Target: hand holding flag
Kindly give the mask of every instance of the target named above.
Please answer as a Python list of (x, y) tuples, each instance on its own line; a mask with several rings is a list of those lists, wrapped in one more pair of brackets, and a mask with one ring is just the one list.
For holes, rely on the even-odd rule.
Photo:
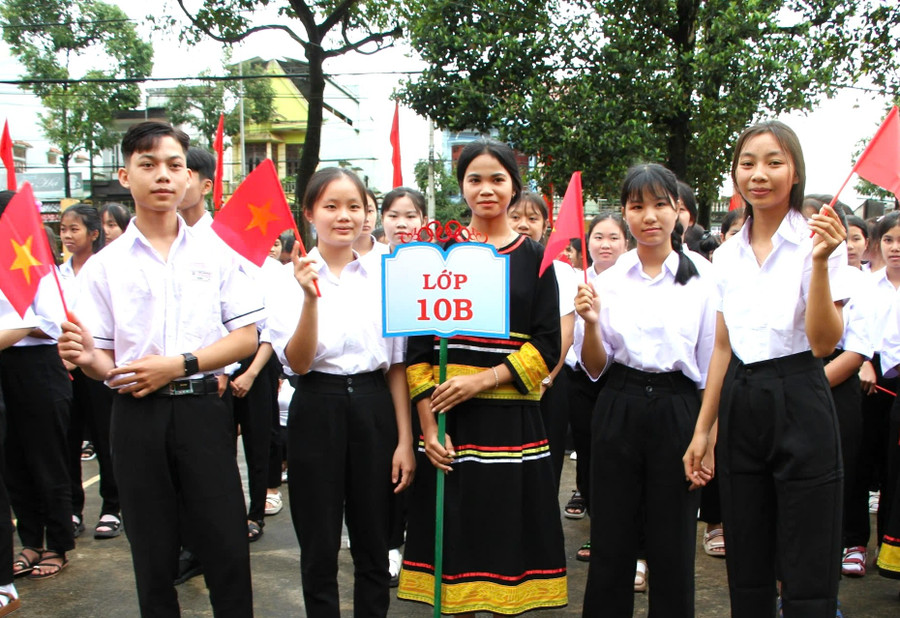
[(282, 231), (289, 228), (294, 230), (301, 256), (306, 256), (306, 251), (287, 201), (273, 162), (269, 159), (265, 159), (241, 183), (226, 205), (213, 220), (212, 227), (213, 231), (234, 250), (258, 266), (262, 265), (275, 240)]

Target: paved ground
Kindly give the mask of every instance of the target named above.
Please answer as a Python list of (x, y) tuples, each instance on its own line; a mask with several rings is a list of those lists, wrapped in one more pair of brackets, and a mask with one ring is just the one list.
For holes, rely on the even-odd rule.
[[(97, 462), (87, 462), (83, 475), (88, 484), (86, 518), (89, 533), (78, 539), (76, 549), (69, 554), (70, 564), (57, 579), (39, 582), (20, 580), (16, 582), (24, 605), (17, 615), (43, 617), (127, 617), (139, 615), (127, 539), (123, 536), (112, 540), (95, 541), (90, 533), (98, 515), (99, 505), (96, 480)], [(255, 609), (258, 616), (304, 616), (299, 577), (299, 551), (290, 521), (289, 511), (286, 507), (279, 515), (268, 518), (263, 537), (251, 546)], [(882, 578), (870, 571), (870, 575), (862, 579), (843, 579), (840, 597), (845, 616), (849, 618), (895, 617), (900, 615), (900, 583)], [(729, 614), (724, 560), (709, 557), (698, 550), (696, 565), (697, 587), (696, 600), (697, 616), (718, 618)], [(569, 559), (569, 608), (533, 614), (540, 616), (567, 617), (580, 615), (587, 565), (574, 560), (575, 551), (588, 536), (588, 522), (563, 519)], [(183, 615), (187, 617), (212, 616), (203, 578), (197, 577), (178, 588)], [(344, 616), (352, 616), (352, 565), (348, 549), (343, 549), (340, 556), (340, 579)], [(433, 613), (430, 607), (400, 601), (393, 598), (389, 616), (429, 618)], [(574, 484), (574, 463), (567, 460), (563, 474), (560, 502), (564, 505)], [(639, 594), (636, 599), (636, 616), (647, 616), (647, 595)], [(652, 587), (652, 570), (649, 581)]]

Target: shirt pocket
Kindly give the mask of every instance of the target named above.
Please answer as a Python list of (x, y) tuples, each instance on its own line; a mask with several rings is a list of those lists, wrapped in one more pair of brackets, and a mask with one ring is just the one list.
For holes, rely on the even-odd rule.
[(224, 335), (226, 331), (222, 323), (218, 284), (213, 272), (208, 265), (191, 265), (184, 274), (184, 277), (179, 277), (175, 293), (180, 312), (178, 323), (185, 345), (192, 346), (201, 346), (217, 339)]

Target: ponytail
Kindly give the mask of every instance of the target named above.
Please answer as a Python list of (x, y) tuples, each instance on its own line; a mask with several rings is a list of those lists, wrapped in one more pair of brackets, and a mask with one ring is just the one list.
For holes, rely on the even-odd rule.
[(676, 221), (672, 234), (671, 242), (673, 250), (678, 253), (679, 263), (675, 277), (675, 282), (680, 285), (684, 285), (693, 277), (700, 275), (693, 261), (684, 253), (682, 239), (683, 227), (680, 221)]

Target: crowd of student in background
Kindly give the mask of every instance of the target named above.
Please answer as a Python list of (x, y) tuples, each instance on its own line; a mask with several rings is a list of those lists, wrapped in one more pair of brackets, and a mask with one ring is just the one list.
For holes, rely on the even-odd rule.
[[(240, 257), (213, 233), (206, 203), (215, 175), (215, 158), (168, 125), (149, 121), (130, 130), (122, 144), (126, 162), (119, 179), (133, 191), (135, 213), (120, 204), (69, 206), (59, 223), (66, 260), (57, 266), (71, 314), (66, 315), (48, 277), (24, 319), (4, 307), (2, 330), (22, 333), (0, 356), (5, 414), (4, 475), (21, 547), (0, 546), (0, 616), (20, 606), (13, 578), (48, 579), (61, 574), (80, 534), (110, 540), (128, 532), (142, 614), (178, 615), (176, 585), (204, 573), (216, 615), (252, 615), (249, 548), (287, 501), (300, 549), (300, 579), (307, 616), (338, 616), (337, 555), (345, 522), (354, 564), (353, 604), (358, 615), (387, 616), (392, 586), (401, 599), (434, 604), (435, 469), (446, 474), (441, 610), (462, 616), (481, 611), (507, 615), (583, 602), (569, 597), (561, 516), (591, 519), (591, 532), (574, 557), (589, 564), (583, 615), (632, 615), (635, 592), (648, 592), (654, 615), (694, 616), (694, 564), (699, 511), (704, 553), (726, 559), (733, 616), (841, 616), (837, 582), (872, 571), (900, 579), (900, 406), (896, 402), (900, 354), (900, 212), (864, 221), (829, 196), (805, 194), (804, 158), (795, 134), (779, 122), (748, 127), (736, 145), (731, 175), (745, 206), (727, 213), (715, 233), (700, 227), (693, 190), (660, 164), (636, 165), (623, 180), (619, 210), (596, 216), (544, 273), (540, 271), (549, 218), (544, 197), (524, 190), (512, 149), (491, 139), (472, 142), (459, 153), (457, 176), (473, 234), (509, 258), (510, 338), (450, 337), (447, 378), (439, 383), (437, 337), (386, 338), (381, 335), (381, 256), (417, 238), (427, 221), (423, 195), (399, 186), (378, 199), (351, 171), (331, 167), (315, 172), (302, 199), (302, 215), (316, 231), (316, 246), (304, 257), (291, 231), (280, 234), (261, 268)], [(81, 463), (97, 457), (101, 511), (86, 514)], [(567, 453), (576, 461), (576, 488), (560, 509), (560, 478)], [(234, 455), (240, 437), (246, 462), (249, 502), (245, 506)], [(870, 556), (870, 510), (877, 513), (876, 556)], [(447, 438), (437, 440), (437, 414), (446, 414)]]

